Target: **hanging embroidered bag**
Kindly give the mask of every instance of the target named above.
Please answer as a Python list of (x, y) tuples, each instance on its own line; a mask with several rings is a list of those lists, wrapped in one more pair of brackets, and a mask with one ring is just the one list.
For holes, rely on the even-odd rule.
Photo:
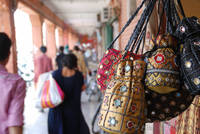
[[(110, 80), (113, 75), (111, 72), (111, 69), (114, 64), (116, 64), (119, 59), (121, 59), (122, 55), (122, 52), (113, 48), (114, 44), (116, 41), (129, 25), (141, 9), (142, 8), (144, 4), (147, 0), (143, 0), (139, 7), (137, 8), (135, 12), (129, 19), (126, 24), (122, 29), (118, 36), (113, 40), (108, 48), (108, 49), (105, 53), (103, 57), (100, 61), (97, 71), (97, 76), (96, 76), (98, 88), (103, 92), (106, 88)], [(132, 52), (128, 52), (127, 57), (133, 54)], [(137, 58), (136, 56), (135, 58)], [(138, 58), (140, 58), (139, 56)]]
[[(148, 89), (152, 89), (151, 90), (161, 94), (170, 93), (170, 92), (178, 90), (179, 86), (180, 88), (179, 73), (179, 69), (176, 63), (176, 59), (177, 57), (173, 47), (175, 47), (177, 44), (176, 40), (170, 35), (169, 34), (167, 35), (159, 35), (156, 40), (156, 42), (155, 43), (153, 38), (151, 42), (155, 46), (154, 49), (155, 50), (152, 50), (147, 58), (147, 68), (145, 80), (145, 83)], [(155, 48), (156, 46), (156, 50)]]
[(175, 35), (179, 40), (180, 46), (180, 64), (182, 77), (185, 84), (187, 88), (190, 92), (191, 93), (197, 95), (195, 94), (200, 94), (200, 19), (199, 19), (195, 17), (191, 17), (189, 18), (184, 18), (181, 22), (177, 28)]
[(178, 89), (180, 90), (175, 91), (165, 94), (160, 94), (147, 88), (145, 88), (145, 97), (147, 104), (147, 122), (162, 121), (170, 120), (171, 119), (179, 115), (187, 109), (191, 104), (193, 100), (194, 96), (190, 95), (190, 94), (186, 89), (184, 86), (180, 88)]
[(117, 65), (116, 73), (113, 77), (112, 81), (109, 84), (106, 90), (101, 108), (99, 120), (99, 126), (104, 130), (110, 133), (114, 133), (119, 134), (124, 133), (131, 134), (135, 132), (142, 133), (142, 128), (144, 124), (145, 118), (144, 112), (145, 108), (144, 92), (144, 88), (141, 81), (143, 77), (144, 73), (145, 63), (143, 60), (137, 60), (123, 59), (125, 60), (120, 60), (118, 64)]

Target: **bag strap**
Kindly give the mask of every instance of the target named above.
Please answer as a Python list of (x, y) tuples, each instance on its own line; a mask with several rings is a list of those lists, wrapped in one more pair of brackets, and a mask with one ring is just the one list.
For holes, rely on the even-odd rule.
[(96, 121), (100, 111), (101, 107), (101, 105), (104, 103), (101, 102), (96, 111), (94, 116), (92, 120), (92, 132), (95, 134), (97, 134), (97, 132), (95, 132), (94, 128), (95, 124), (95, 120)]
[[(156, 40), (160, 32), (161, 26), (163, 22), (162, 16), (163, 18), (164, 14), (164, 8), (166, 4), (167, 3), (162, 0), (163, 8), (163, 9), (160, 16), (160, 21), (157, 34), (156, 34), (154, 42), (157, 42), (156, 41)], [(155, 44), (157, 43), (153, 43)]]
[(143, 28), (141, 33), (140, 34), (134, 42), (135, 43), (132, 43), (137, 45), (132, 45), (131, 50), (132, 53), (136, 47), (136, 49), (135, 53), (137, 54), (138, 51), (137, 51), (139, 48), (138, 44), (140, 44), (142, 40), (145, 35), (144, 31), (146, 30), (146, 23), (144, 27), (145, 28)]
[(172, 14), (173, 14), (175, 19), (176, 25), (177, 26), (180, 22), (180, 16), (179, 16), (176, 8), (175, 3), (176, 2), (172, 1), (172, 5), (171, 6), (173, 10)]
[(136, 49), (135, 53), (137, 54), (139, 50), (141, 42), (142, 42), (142, 38), (143, 40), (142, 53), (143, 54), (144, 45), (145, 43), (145, 39), (147, 27), (148, 21), (146, 21), (146, 23), (143, 29), (141, 34), (140, 35), (140, 36), (137, 42), (137, 48), (136, 46), (133, 45), (131, 49), (131, 51), (133, 51), (135, 47), (136, 47)]
[(144, 4), (147, 0), (143, 0), (141, 4), (139, 6), (134, 13), (129, 19), (120, 32), (117, 36), (111, 43), (108, 48), (109, 49), (113, 48), (113, 46), (116, 41), (121, 35), (130, 24), (132, 21), (137, 15), (140, 10), (143, 6)]
[(169, 4), (170, 8), (170, 16), (171, 18), (170, 19), (171, 23), (172, 33), (169, 34), (173, 34), (176, 30), (177, 26), (180, 22), (180, 18), (176, 9), (176, 7), (174, 1), (175, 0), (171, 0)]
[[(146, 37), (146, 32), (147, 28), (145, 27), (142, 34), (143, 34), (140, 38), (138, 44), (142, 44), (141, 43), (143, 39), (142, 52), (141, 52), (143, 55), (144, 48)], [(141, 45), (137, 45), (137, 47), (135, 53), (137, 54), (139, 50), (140, 46)]]
[[(166, 29), (167, 33), (171, 33), (169, 34), (173, 33), (174, 30), (173, 25), (172, 17), (171, 10), (172, 10), (170, 4), (170, 0), (166, 0), (165, 8), (164, 6), (165, 10), (167, 24)], [(163, 0), (163, 4), (164, 2), (165, 0)]]
[[(134, 30), (133, 31), (133, 32), (128, 42), (128, 43), (125, 48), (125, 52), (123, 56), (123, 59), (127, 54), (127, 53), (132, 45), (133, 41), (135, 40), (134, 44), (133, 45), (135, 46), (139, 35), (141, 32), (141, 30), (146, 20), (147, 20), (147, 23), (149, 19), (153, 10), (154, 6), (156, 2), (156, 0), (149, 0), (149, 2), (146, 7), (141, 16)], [(140, 45), (139, 43), (138, 45)]]
[(180, 9), (181, 15), (185, 18), (186, 17), (185, 14), (182, 4), (180, 0), (177, 0), (178, 5)]

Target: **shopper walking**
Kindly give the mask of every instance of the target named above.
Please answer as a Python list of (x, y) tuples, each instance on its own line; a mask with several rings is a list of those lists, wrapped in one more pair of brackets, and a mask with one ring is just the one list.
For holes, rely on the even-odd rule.
[(56, 62), (58, 69), (61, 69), (62, 67), (62, 59), (64, 55), (64, 47), (62, 46), (59, 47), (59, 52), (56, 58)]
[(87, 74), (87, 69), (86, 64), (84, 59), (84, 55), (83, 54), (78, 46), (75, 46), (73, 51), (72, 51), (75, 56), (76, 56), (78, 60), (77, 63), (77, 67), (79, 71), (83, 73), (84, 78), (86, 78)]
[(38, 78), (40, 74), (51, 71), (53, 69), (52, 66), (52, 62), (50, 58), (46, 55), (47, 48), (45, 46), (41, 46), (40, 49), (41, 52), (38, 57), (36, 57), (34, 61), (35, 67), (34, 72), (35, 70), (35, 75), (34, 82), (37, 83)]
[(65, 94), (65, 98), (62, 104), (54, 108), (50, 109), (48, 119), (48, 126), (49, 134), (89, 134), (89, 129), (84, 119), (81, 108), (81, 102), (80, 97), (81, 99), (81, 93), (84, 82), (82, 73), (80, 73), (77, 69), (77, 59), (75, 55), (71, 53), (64, 56), (62, 60), (62, 69), (59, 69), (53, 72), (53, 76), (54, 78), (60, 86), (62, 90), (63, 90)]
[(5, 67), (8, 61), (10, 53), (11, 41), (8, 36), (4, 33), (0, 32), (0, 91), (1, 95), (0, 100), (1, 105), (0, 106), (0, 134), (22, 134), (23, 119), (24, 101), (25, 95), (26, 89), (25, 91), (26, 86), (25, 82), (21, 77), (16, 74), (14, 74), (8, 73)]

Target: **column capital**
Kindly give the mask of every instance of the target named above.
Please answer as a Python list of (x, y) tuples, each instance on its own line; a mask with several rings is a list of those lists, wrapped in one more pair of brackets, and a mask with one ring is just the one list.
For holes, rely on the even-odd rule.
[(46, 19), (44, 19), (44, 23), (49, 27), (57, 28), (56, 27), (56, 25), (48, 20)]
[(13, 12), (14, 14), (14, 12), (17, 8), (18, 0), (1, 0), (0, 3), (1, 10), (9, 10)]

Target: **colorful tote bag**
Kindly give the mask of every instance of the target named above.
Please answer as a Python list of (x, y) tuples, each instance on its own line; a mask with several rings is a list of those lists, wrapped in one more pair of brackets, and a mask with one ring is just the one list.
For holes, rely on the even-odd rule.
[(194, 99), (192, 103), (189, 108), (185, 111), (179, 116), (178, 115), (176, 126), (176, 134), (200, 134), (200, 97), (198, 94)]
[[(129, 19), (125, 25), (122, 29), (118, 36), (113, 40), (108, 48), (108, 49), (105, 53), (103, 57), (100, 61), (97, 71), (97, 76), (96, 76), (98, 88), (103, 92), (106, 88), (108, 84), (110, 81), (110, 79), (113, 74), (110, 73), (111, 71), (112, 66), (119, 60), (121, 56), (122, 56), (121, 51), (117, 50), (113, 48), (115, 42), (125, 30), (129, 25), (141, 9), (142, 8), (144, 4), (147, 0), (143, 0), (139, 7), (137, 8), (135, 12)], [(134, 53), (130, 52), (129, 51), (128, 55), (132, 55)]]
[(130, 59), (124, 59), (120, 60), (116, 66), (116, 72), (108, 86), (105, 92), (103, 101), (100, 112), (99, 121), (98, 125), (104, 130), (107, 132), (112, 133), (119, 134), (123, 133), (130, 134), (136, 133), (138, 134), (143, 133), (145, 118), (145, 111), (144, 88), (142, 84), (142, 80), (144, 73), (145, 64), (147, 64), (142, 60), (134, 60), (133, 61), (134, 57), (130, 57)]
[(145, 80), (145, 83), (148, 89), (152, 89), (151, 90), (161, 94), (170, 93), (170, 92), (178, 90), (180, 86), (179, 73), (179, 69), (176, 63), (177, 56), (173, 48), (174, 47), (178, 44), (175, 43), (177, 43), (176, 41), (171, 35), (167, 34), (168, 35), (159, 35), (154, 43), (154, 39), (152, 39), (151, 43), (155, 46), (154, 49), (155, 50), (150, 51), (147, 58), (147, 68)]
[[(50, 72), (42, 74), (39, 78), (39, 81), (42, 81), (38, 83), (37, 94), (37, 100), (36, 107), (41, 108), (53, 108), (57, 106), (63, 102), (64, 98), (64, 93), (58, 84), (52, 76), (51, 72)], [(45, 81), (42, 80), (42, 78), (45, 78)]]
[(190, 17), (192, 18), (184, 18), (179, 25), (175, 34), (178, 40), (179, 38), (180, 48), (180, 62), (181, 72), (185, 85), (190, 92), (191, 93), (196, 95), (197, 93), (199, 96), (200, 92), (200, 19), (199, 19), (195, 17)]

